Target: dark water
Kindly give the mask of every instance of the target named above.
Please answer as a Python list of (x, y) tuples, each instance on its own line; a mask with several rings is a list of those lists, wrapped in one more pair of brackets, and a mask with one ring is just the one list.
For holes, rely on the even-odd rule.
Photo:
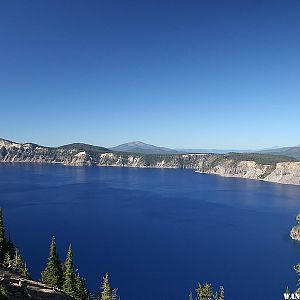
[(71, 167), (39, 165), (0, 165), (0, 204), (4, 210), (6, 226), (28, 263), (32, 275), (37, 279), (46, 262), (51, 235), (56, 235), (60, 254), (63, 259), (69, 242), (72, 242), (76, 265), (87, 279), (90, 289), (95, 290), (100, 285), (101, 277), (106, 271), (110, 272), (112, 285), (118, 288), (123, 300), (187, 299), (189, 290), (194, 288), (198, 281), (209, 281), (216, 285), (224, 284), (227, 299), (259, 300), (264, 299), (282, 299), (285, 287), (295, 288), (297, 279), (292, 266), (300, 260), (300, 244), (289, 239), (289, 231), (294, 222), (295, 215), (300, 208), (300, 187), (279, 185), (255, 181), (197, 174), (190, 170), (170, 170), (82, 167)]

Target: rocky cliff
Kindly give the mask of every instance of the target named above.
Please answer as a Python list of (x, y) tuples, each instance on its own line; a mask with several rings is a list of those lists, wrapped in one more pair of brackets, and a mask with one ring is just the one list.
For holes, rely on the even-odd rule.
[(44, 300), (42, 299), (61, 300), (71, 300), (74, 299), (70, 297), (57, 290), (51, 288), (45, 285), (40, 282), (27, 279), (23, 278), (19, 274), (0, 265), (0, 299), (15, 300), (20, 299)]
[(291, 157), (260, 154), (245, 154), (233, 153), (224, 155), (222, 154), (172, 154), (168, 155), (150, 154), (135, 154), (120, 152), (114, 152), (105, 148), (82, 144), (73, 144), (55, 148), (45, 147), (30, 143), (22, 144), (0, 139), (0, 162), (51, 163), (56, 163), (73, 166), (102, 166), (151, 168), (184, 168), (193, 169), (199, 172), (224, 176), (229, 177), (235, 177), (264, 180), (266, 181), (287, 184), (295, 184), (300, 185), (300, 162)]
[(254, 161), (235, 161), (230, 159), (226, 159), (221, 162), (211, 167), (206, 168), (201, 172), (219, 175), (226, 177), (238, 177), (242, 178), (262, 180), (276, 183), (287, 184), (300, 185), (300, 162), (284, 162), (272, 164), (261, 164)]

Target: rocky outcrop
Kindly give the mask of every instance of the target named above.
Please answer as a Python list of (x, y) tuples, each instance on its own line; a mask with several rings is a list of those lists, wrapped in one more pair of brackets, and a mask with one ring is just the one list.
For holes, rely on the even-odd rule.
[(294, 240), (300, 241), (300, 214), (299, 212), (296, 218), (297, 222), (297, 225), (296, 225), (292, 228), (290, 233), (290, 237)]
[(149, 167), (154, 168), (179, 168), (198, 169), (202, 169), (207, 162), (215, 158), (215, 154), (195, 154), (173, 155), (141, 155), (137, 154), (115, 153), (104, 153), (100, 154), (99, 161), (97, 164), (99, 166), (106, 166), (129, 167), (136, 167), (145, 168)]
[(237, 162), (233, 160), (227, 159), (225, 160), (224, 160), (212, 167), (207, 170), (204, 170), (205, 173), (215, 174), (227, 177), (239, 177), (251, 179), (262, 179), (266, 173), (271, 167), (270, 165), (265, 165), (259, 164), (253, 161), (243, 161)]
[(0, 295), (0, 299), (5, 299), (12, 300), (23, 299), (42, 300), (46, 299), (57, 300), (70, 300), (74, 299), (70, 297), (57, 290), (51, 288), (45, 285), (40, 282), (23, 278), (19, 274), (0, 265), (0, 284), (1, 290)]
[(76, 166), (91, 165), (94, 163), (93, 152), (90, 156), (86, 152), (74, 147), (75, 148), (63, 147), (53, 148), (49, 147), (45, 147), (30, 143), (26, 144), (19, 144), (4, 140), (0, 140), (0, 162), (18, 162), (45, 163), (58, 163), (66, 165), (72, 165)]
[(237, 177), (251, 179), (262, 180), (275, 183), (285, 184), (300, 185), (300, 162), (288, 162), (278, 163), (270, 165), (260, 164), (253, 161), (241, 161), (237, 162), (232, 160), (224, 160), (216, 165), (207, 169), (204, 169), (203, 172), (206, 173), (218, 175), (226, 177)]
[(284, 163), (277, 163), (275, 169), (270, 175), (266, 176), (265, 180), (267, 181), (285, 184), (289, 184), (300, 185), (300, 162), (286, 162)]
[(153, 154), (134, 154), (122, 152), (113, 152), (105, 148), (82, 144), (73, 144), (55, 148), (45, 147), (30, 143), (22, 144), (12, 142), (0, 139), (0, 162), (45, 163), (56, 163), (73, 166), (110, 166), (119, 167), (158, 168), (182, 168), (193, 169), (198, 172), (219, 175), (229, 177), (238, 177), (242, 178), (263, 180), (271, 182), (300, 185), (300, 162), (288, 157), (277, 157), (270, 155), (266, 157), (261, 154), (251, 154), (247, 155), (241, 154), (224, 155), (218, 154), (173, 154), (167, 155)]

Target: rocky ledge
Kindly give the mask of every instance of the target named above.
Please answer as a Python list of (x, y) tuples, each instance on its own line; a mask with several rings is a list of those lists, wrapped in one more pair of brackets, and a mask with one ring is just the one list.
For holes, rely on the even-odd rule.
[(51, 288), (45, 285), (40, 282), (27, 279), (23, 278), (18, 274), (0, 265), (0, 299), (15, 300), (20, 299), (44, 300), (48, 299), (55, 300), (72, 300), (72, 298), (68, 296), (57, 290)]

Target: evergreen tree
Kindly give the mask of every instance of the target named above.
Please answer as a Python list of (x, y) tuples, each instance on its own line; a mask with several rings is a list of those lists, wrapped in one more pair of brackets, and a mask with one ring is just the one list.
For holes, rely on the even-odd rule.
[(71, 244), (70, 245), (67, 254), (66, 260), (64, 266), (64, 277), (63, 288), (62, 288), (65, 293), (72, 297), (75, 297), (76, 293), (75, 286), (75, 275), (73, 263), (73, 256)]
[(29, 279), (30, 277), (29, 270), (28, 272), (27, 264), (25, 263), (21, 265), (23, 266), (22, 267), (19, 272), (21, 273), (19, 274), (25, 278)]
[(84, 300), (88, 299), (89, 295), (89, 294), (86, 288), (85, 281), (83, 278), (81, 278), (79, 273), (76, 273), (75, 278), (75, 297), (73, 297), (77, 300)]
[(196, 291), (196, 299), (198, 300), (202, 300), (201, 295), (202, 286), (201, 283), (198, 283), (198, 286), (195, 291)]
[(13, 260), (12, 258), (11, 268), (16, 271), (20, 272), (20, 269), (21, 271), (23, 265), (21, 255), (19, 254), (19, 250), (17, 249), (15, 249), (15, 254)]
[(5, 257), (3, 263), (4, 266), (8, 268), (11, 268), (12, 264), (12, 259), (9, 252), (6, 252)]
[(5, 230), (3, 220), (2, 208), (0, 208), (0, 263), (3, 263), (6, 252), (6, 247)]
[(219, 299), (217, 300), (224, 300), (225, 298), (225, 294), (224, 287), (222, 286), (220, 286), (219, 297)]
[(10, 253), (9, 254), (12, 259), (14, 257), (15, 249), (15, 248), (11, 240), (10, 241), (10, 236), (9, 234), (9, 238), (6, 242), (6, 253)]
[(107, 272), (103, 278), (103, 281), (101, 285), (101, 294), (100, 298), (97, 299), (102, 300), (111, 300), (111, 289), (108, 279), (108, 274)]
[(206, 283), (203, 285), (200, 284), (202, 283), (198, 283), (198, 286), (196, 290), (196, 300), (211, 300), (212, 298), (213, 297), (218, 300), (222, 299), (223, 300), (225, 298), (221, 298), (222, 292), (224, 297), (224, 289), (219, 291), (221, 292), (219, 293), (216, 292), (214, 295), (213, 290), (211, 284), (207, 283)]
[(191, 291), (189, 294), (189, 300), (193, 300), (193, 293)]
[(53, 287), (59, 288), (59, 290), (62, 286), (63, 280), (63, 275), (61, 263), (59, 257), (57, 253), (55, 237), (53, 235), (50, 250), (50, 254), (49, 256), (47, 265), (45, 269), (41, 274), (41, 276), (42, 282)]
[(119, 289), (113, 289), (111, 295), (111, 300), (119, 300), (120, 298), (117, 294), (117, 290)]
[(26, 278), (29, 278), (30, 276), (26, 263), (24, 263), (18, 249), (15, 249), (15, 254), (13, 259), (12, 260), (7, 252), (4, 263), (4, 265), (16, 271), (22, 276)]
[(212, 296), (213, 292), (212, 291), (211, 285), (207, 283), (204, 283), (206, 284), (202, 287), (201, 296), (202, 297), (201, 300), (210, 300)]
[(214, 300), (219, 300), (219, 295), (217, 291), (216, 291), (213, 297)]

